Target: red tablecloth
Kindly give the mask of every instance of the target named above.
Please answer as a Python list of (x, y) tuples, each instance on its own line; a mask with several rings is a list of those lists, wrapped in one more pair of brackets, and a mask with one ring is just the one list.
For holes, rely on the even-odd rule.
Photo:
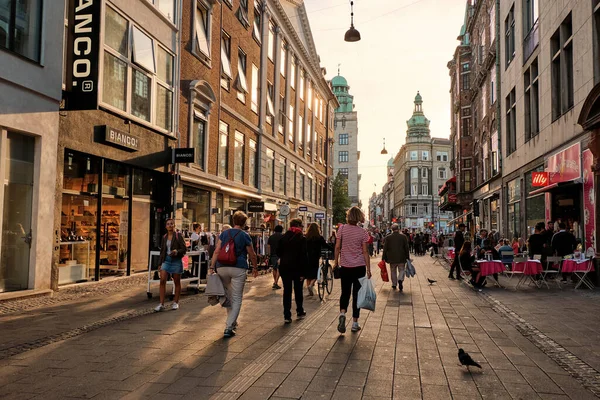
[(448, 258), (453, 259), (454, 259), (455, 255), (455, 251), (453, 250), (448, 250), (447, 255)]
[[(578, 271), (586, 271), (589, 266), (588, 263), (591, 261), (588, 259), (582, 261), (580, 260), (568, 259), (570, 260), (564, 260), (562, 263), (562, 272), (568, 273)], [(594, 270), (593, 263), (591, 266), (591, 270)]]
[(537, 260), (529, 260), (525, 262), (513, 262), (512, 267), (512, 271), (522, 272), (526, 275), (536, 275), (541, 273), (543, 269), (541, 262)]
[(486, 276), (504, 272), (506, 270), (503, 263), (497, 260), (490, 261), (478, 261), (477, 264), (480, 270), (481, 276)]

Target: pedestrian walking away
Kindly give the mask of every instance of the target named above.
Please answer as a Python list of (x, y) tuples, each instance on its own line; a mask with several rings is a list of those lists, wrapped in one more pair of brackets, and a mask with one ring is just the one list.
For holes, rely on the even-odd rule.
[(327, 244), (325, 240), (321, 234), (319, 225), (313, 222), (309, 226), (306, 235), (308, 259), (308, 266), (305, 277), (309, 296), (314, 296), (314, 285), (317, 279), (320, 257), (321, 259), (321, 250), (326, 249), (332, 250), (331, 246)]
[(267, 251), (270, 256), (270, 265), (271, 265), (274, 282), (272, 288), (273, 289), (278, 289), (282, 288), (278, 285), (279, 277), (279, 259), (277, 255), (277, 250), (279, 241), (283, 235), (283, 226), (278, 225), (274, 228), (274, 232), (269, 238), (267, 244)]
[(368, 244), (370, 236), (367, 231), (356, 225), (359, 223), (364, 223), (365, 219), (363, 212), (358, 207), (354, 206), (346, 213), (347, 224), (339, 228), (335, 250), (335, 257), (334, 266), (341, 268), (340, 273), (342, 292), (340, 298), (340, 314), (338, 320), (338, 331), (345, 334), (346, 328), (346, 314), (351, 294), (352, 296), (353, 323), (351, 330), (355, 333), (361, 329), (358, 322), (360, 314), (360, 310), (357, 306), (357, 298), (360, 287), (359, 279), (366, 275), (370, 280), (371, 276), (370, 260), (368, 248)]
[(460, 277), (461, 272), (460, 267), (458, 260), (458, 255), (460, 252), (465, 241), (464, 237), (464, 233), (466, 228), (465, 224), (461, 223), (459, 226), (459, 230), (455, 232), (454, 239), (455, 256), (451, 265), (448, 278), (455, 279), (453, 275), (456, 268), (456, 280)]
[(159, 264), (160, 282), (160, 303), (154, 310), (158, 312), (165, 309), (164, 303), (166, 291), (166, 284), (169, 274), (171, 274), (175, 287), (175, 292), (174, 301), (171, 307), (174, 311), (179, 308), (179, 301), (181, 290), (181, 275), (183, 272), (183, 266), (182, 259), (187, 250), (185, 242), (181, 233), (175, 231), (175, 221), (172, 219), (167, 219), (166, 224), (167, 233), (162, 238)]
[[(243, 211), (236, 211), (233, 216), (234, 227), (222, 232), (215, 249), (215, 257), (213, 257), (211, 264), (210, 272), (216, 271), (223, 283), (227, 298), (231, 304), (227, 308), (227, 317), (224, 338), (234, 337), (237, 326), (237, 320), (241, 310), (243, 293), (247, 275), (248, 266), (248, 255), (252, 264), (254, 277), (258, 277), (257, 260), (256, 253), (254, 252), (251, 238), (243, 229), (248, 217)], [(232, 261), (228, 256), (231, 251), (235, 253)]]
[(392, 224), (392, 234), (387, 237), (384, 243), (382, 259), (386, 262), (390, 264), (392, 285), (394, 291), (398, 285), (400, 291), (403, 291), (403, 282), (405, 274), (405, 268), (406, 262), (410, 255), (408, 240), (406, 236), (399, 232), (399, 226), (396, 224)]
[(279, 268), (283, 284), (283, 293), (284, 323), (291, 323), (292, 291), (293, 289), (296, 305), (297, 318), (302, 320), (306, 315), (303, 306), (303, 280), (307, 273), (308, 265), (307, 241), (302, 232), (302, 219), (296, 218), (290, 221), (290, 228), (281, 238), (278, 243), (277, 254), (280, 260), (280, 264)]

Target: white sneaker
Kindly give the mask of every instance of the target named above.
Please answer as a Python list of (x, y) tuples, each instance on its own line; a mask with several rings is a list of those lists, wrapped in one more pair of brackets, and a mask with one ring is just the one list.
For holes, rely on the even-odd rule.
[(165, 308), (163, 304), (159, 304), (158, 306), (154, 308), (155, 313), (156, 312), (160, 312), (164, 310)]
[(359, 322), (353, 322), (351, 329), (352, 332), (357, 332), (361, 330), (361, 328), (358, 323)]
[(175, 302), (171, 304), (173, 305), (171, 306), (172, 310), (178, 310), (179, 308), (179, 304)]

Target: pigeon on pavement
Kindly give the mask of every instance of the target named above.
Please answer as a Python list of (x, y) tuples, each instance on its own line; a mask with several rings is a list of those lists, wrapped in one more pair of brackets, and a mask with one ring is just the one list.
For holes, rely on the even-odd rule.
[(461, 364), (462, 365), (467, 366), (468, 370), (470, 366), (474, 366), (477, 367), (481, 369), (481, 365), (474, 361), (469, 354), (465, 352), (461, 347), (458, 352), (458, 357)]
[(427, 282), (428, 281), (430, 285), (434, 284), (438, 281), (434, 280), (433, 280), (429, 278), (427, 278)]

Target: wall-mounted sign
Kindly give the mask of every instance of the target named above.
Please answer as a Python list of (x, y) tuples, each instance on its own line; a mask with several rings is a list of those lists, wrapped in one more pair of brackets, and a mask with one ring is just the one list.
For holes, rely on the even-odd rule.
[(193, 163), (195, 160), (195, 148), (173, 148), (172, 161), (173, 164), (180, 163)]
[(558, 153), (553, 155), (548, 158), (548, 166), (545, 171), (549, 173), (549, 184), (572, 181), (581, 177), (581, 148), (580, 143), (577, 143)]
[(262, 202), (248, 202), (247, 207), (248, 212), (264, 212), (265, 207), (265, 203), (261, 201)]
[(308, 211), (308, 207), (306, 206), (301, 206), (297, 209), (299, 210), (297, 211), (304, 212)]
[(548, 172), (532, 172), (532, 186), (535, 187), (544, 187), (548, 185), (549, 181)]
[(319, 212), (314, 214), (315, 219), (324, 219), (325, 217), (325, 213), (324, 213)]
[(67, 41), (67, 53), (68, 57), (66, 77), (67, 75), (65, 106), (65, 110), (88, 110), (97, 109), (98, 103), (99, 49), (100, 41), (101, 0), (69, 1), (68, 20), (69, 31)]
[(139, 150), (139, 139), (131, 134), (112, 128), (108, 126), (105, 126), (105, 140), (106, 142), (126, 149), (135, 151)]

